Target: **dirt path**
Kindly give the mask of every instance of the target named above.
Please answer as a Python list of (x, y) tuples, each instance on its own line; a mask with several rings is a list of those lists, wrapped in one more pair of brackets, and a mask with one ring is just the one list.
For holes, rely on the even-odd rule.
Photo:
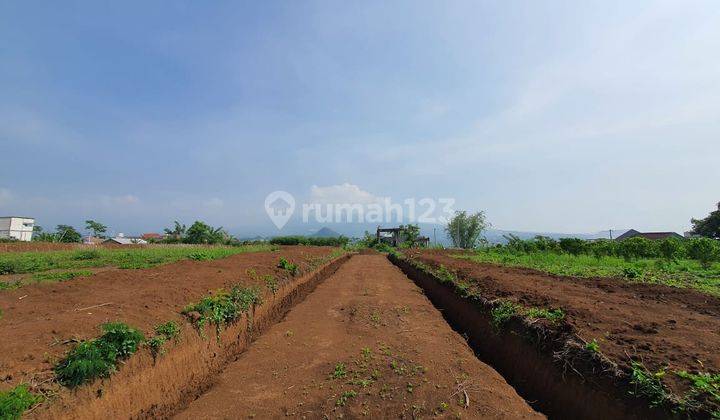
[(415, 285), (381, 255), (359, 255), (353, 257), (288, 314), (285, 320), (275, 325), (252, 345), (236, 362), (228, 366), (212, 388), (179, 414), (176, 418), (268, 418), (293, 417), (310, 419), (327, 417), (408, 418), (428, 417), (437, 414), (467, 418), (514, 418), (539, 417), (494, 370), (477, 359), (461, 337), (453, 331)]

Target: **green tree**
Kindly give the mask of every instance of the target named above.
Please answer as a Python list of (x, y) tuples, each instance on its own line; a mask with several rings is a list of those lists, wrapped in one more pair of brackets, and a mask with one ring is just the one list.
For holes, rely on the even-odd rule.
[(222, 227), (214, 228), (201, 221), (195, 221), (187, 230), (185, 237), (184, 242), (195, 244), (215, 244), (224, 242), (229, 237)]
[(79, 232), (76, 231), (72, 226), (66, 225), (57, 225), (55, 235), (58, 242), (70, 243), (81, 242), (82, 238)]
[(92, 231), (92, 235), (95, 237), (104, 238), (104, 234), (107, 230), (107, 226), (106, 226), (99, 222), (92, 220), (86, 220), (85, 222), (87, 230)]
[(420, 234), (420, 229), (418, 225), (407, 224), (409, 225), (400, 225), (399, 228), (401, 231), (401, 235), (404, 240), (402, 244), (399, 245), (402, 247), (411, 247), (415, 245)]
[(447, 236), (452, 242), (454, 247), (468, 249), (476, 247), (481, 237), (481, 233), (491, 225), (486, 220), (484, 212), (482, 211), (470, 215), (465, 211), (457, 211), (450, 220), (445, 229)]
[(565, 252), (576, 256), (586, 251), (586, 241), (579, 238), (561, 238), (559, 241), (559, 247)]
[(704, 219), (690, 219), (693, 226), (692, 233), (702, 236), (716, 239), (720, 239), (720, 201), (717, 205), (717, 210), (713, 211)]
[(675, 260), (680, 257), (681, 257), (684, 250), (684, 246), (682, 242), (678, 239), (674, 238), (667, 238), (667, 239), (660, 241), (658, 248), (661, 256), (665, 259), (671, 261)]
[(708, 268), (712, 265), (713, 262), (720, 260), (720, 246), (717, 241), (709, 238), (693, 238), (688, 241), (687, 250), (689, 257), (699, 261), (703, 267)]
[(172, 228), (165, 228), (164, 231), (166, 234), (171, 236), (175, 239), (178, 240), (182, 239), (185, 235), (187, 230), (186, 225), (182, 224), (181, 224), (177, 221), (174, 222), (174, 227)]

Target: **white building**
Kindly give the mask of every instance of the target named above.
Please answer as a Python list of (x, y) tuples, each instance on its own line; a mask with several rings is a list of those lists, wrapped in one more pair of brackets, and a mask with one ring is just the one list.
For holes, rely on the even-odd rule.
[(33, 229), (35, 220), (33, 218), (13, 216), (8, 216), (6, 217), (0, 217), (0, 238), (13, 238), (22, 241), (31, 241), (32, 239)]

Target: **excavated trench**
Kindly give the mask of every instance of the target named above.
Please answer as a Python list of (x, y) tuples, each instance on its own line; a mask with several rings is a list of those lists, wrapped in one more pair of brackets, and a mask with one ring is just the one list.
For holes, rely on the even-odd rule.
[[(431, 273), (415, 266), (405, 259), (390, 255), (389, 260), (399, 268), (420, 287), (454, 330), (465, 336), (479, 359), (499, 372), (533, 408), (545, 414), (550, 418), (571, 419), (596, 419), (621, 418), (625, 419), (670, 418), (671, 414), (659, 409), (651, 409), (646, 401), (629, 395), (626, 384), (621, 384), (617, 376), (600, 371), (597, 366), (583, 366), (576, 369), (568, 359), (558, 355), (559, 346), (553, 345), (553, 341), (562, 340), (562, 334), (547, 336), (539, 330), (530, 328), (522, 322), (508, 322), (499, 333), (491, 324), (490, 307), (487, 302), (483, 305), (458, 295), (451, 284), (442, 282)], [(578, 365), (582, 365), (584, 361), (578, 360)]]
[(126, 363), (123, 368), (109, 378), (77, 389), (72, 394), (58, 400), (47, 409), (34, 411), (29, 417), (36, 418), (88, 419), (101, 418), (168, 418), (186, 406), (213, 385), (215, 379), (228, 363), (236, 359), (258, 337), (272, 325), (282, 320), (292, 307), (303, 301), (318, 285), (337, 271), (351, 256), (345, 255), (324, 265), (317, 270), (283, 286), (263, 304), (254, 308), (239, 321), (223, 330), (216, 340), (213, 329), (207, 328), (203, 337), (191, 326), (185, 324), (181, 342), (155, 361), (149, 354), (137, 354)]

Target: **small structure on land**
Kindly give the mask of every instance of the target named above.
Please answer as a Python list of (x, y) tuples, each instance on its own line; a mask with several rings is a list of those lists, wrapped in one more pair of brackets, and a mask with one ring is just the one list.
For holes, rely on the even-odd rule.
[(141, 239), (148, 241), (159, 241), (165, 239), (167, 235), (162, 234), (158, 233), (145, 233), (141, 235)]
[[(404, 243), (408, 240), (405, 228), (400, 227), (396, 228), (383, 228), (377, 227), (376, 238), (378, 243), (384, 243), (394, 247), (397, 247)], [(422, 236), (418, 236), (410, 246), (417, 247), (427, 247), (430, 241), (429, 237)]]
[(116, 237), (110, 238), (102, 242), (105, 245), (144, 245), (148, 243), (147, 241), (141, 238), (133, 237), (127, 237), (120, 233)]
[(21, 241), (31, 241), (32, 239), (33, 230), (35, 219), (30, 217), (10, 216), (0, 217), (0, 238), (13, 239)]
[(616, 238), (617, 241), (621, 241), (625, 239), (636, 237), (642, 237), (651, 240), (662, 240), (670, 238), (680, 239), (684, 239), (683, 235), (673, 232), (641, 232), (631, 229)]
[(106, 239), (104, 238), (92, 236), (87, 236), (83, 238), (83, 244), (90, 245), (98, 245), (103, 243)]

